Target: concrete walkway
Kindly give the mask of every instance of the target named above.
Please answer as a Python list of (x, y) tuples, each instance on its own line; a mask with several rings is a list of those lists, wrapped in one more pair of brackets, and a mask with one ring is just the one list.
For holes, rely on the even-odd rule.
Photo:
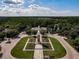
[[(37, 35), (36, 35), (38, 38), (36, 38), (36, 42), (35, 42), (36, 45), (35, 45), (35, 50), (34, 50), (34, 58), (33, 59), (44, 59), (44, 56), (43, 56), (43, 46), (40, 44), (40, 42), (42, 43), (42, 36), (40, 32), (40, 27), (38, 26), (38, 32), (37, 32)], [(40, 36), (40, 38), (38, 36)], [(38, 40), (40, 40), (38, 41)], [(39, 41), (41, 41), (39, 42)]]
[(23, 49), (23, 51), (26, 51), (26, 47), (30, 39), (28, 37), (28, 39)]
[(66, 50), (67, 54), (63, 57), (59, 59), (79, 59), (79, 53), (72, 47), (63, 39), (65, 38), (56, 34), (53, 35), (48, 35), (48, 36), (56, 38), (62, 45)]
[(43, 48), (41, 44), (36, 44), (38, 45), (35, 45), (34, 55), (34, 59), (44, 59), (43, 52)]
[(53, 52), (55, 50), (50, 39), (51, 38), (48, 39), (51, 46)]

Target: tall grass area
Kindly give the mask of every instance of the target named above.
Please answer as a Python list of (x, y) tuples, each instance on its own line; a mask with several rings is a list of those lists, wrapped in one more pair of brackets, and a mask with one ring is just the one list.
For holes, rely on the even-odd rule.
[(34, 52), (35, 51), (23, 51), (23, 49), (25, 45), (26, 41), (27, 43), (28, 37), (25, 37), (21, 39), (12, 50), (11, 53), (13, 57), (17, 58), (21, 58), (32, 59)]
[(52, 58), (60, 58), (66, 55), (66, 51), (62, 45), (61, 45), (59, 41), (54, 38), (50, 38), (53, 46), (55, 50), (53, 51), (44, 51), (44, 55), (49, 56)]

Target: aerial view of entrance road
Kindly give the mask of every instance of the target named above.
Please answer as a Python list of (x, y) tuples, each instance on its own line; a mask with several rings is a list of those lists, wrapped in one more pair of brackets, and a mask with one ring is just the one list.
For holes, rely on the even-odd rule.
[(0, 0), (0, 59), (79, 59), (79, 0)]

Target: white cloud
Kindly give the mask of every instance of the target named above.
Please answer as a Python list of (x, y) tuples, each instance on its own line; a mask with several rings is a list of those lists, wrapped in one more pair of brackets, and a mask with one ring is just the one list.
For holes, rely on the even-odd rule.
[(22, 4), (23, 2), (23, 0), (1, 0), (4, 2), (2, 3), (11, 4)]
[[(74, 13), (73, 12), (69, 10), (59, 11), (46, 7), (44, 7), (34, 4), (29, 5), (27, 8), (21, 6), (19, 7), (13, 7), (7, 6), (4, 8), (1, 7), (0, 10), (0, 16), (63, 16), (74, 15)], [(12, 4), (12, 6), (13, 6), (13, 5)]]

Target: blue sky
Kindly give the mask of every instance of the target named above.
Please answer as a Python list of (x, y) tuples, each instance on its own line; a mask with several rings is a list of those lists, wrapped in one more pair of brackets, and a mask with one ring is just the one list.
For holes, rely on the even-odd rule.
[(53, 8), (61, 10), (68, 9), (79, 10), (79, 0), (36, 0), (34, 3), (45, 6), (51, 8)]
[(79, 16), (79, 0), (1, 0), (0, 5), (0, 16)]

